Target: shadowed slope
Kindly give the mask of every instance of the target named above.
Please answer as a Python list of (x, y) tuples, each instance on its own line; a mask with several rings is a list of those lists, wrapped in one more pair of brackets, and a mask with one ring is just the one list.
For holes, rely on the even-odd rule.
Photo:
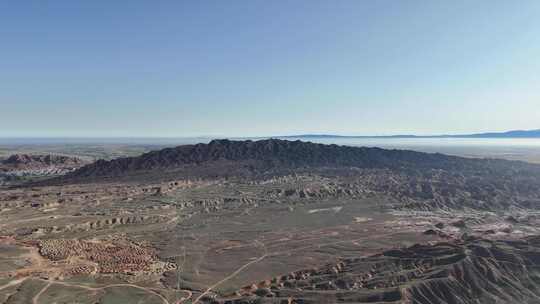
[[(432, 154), (402, 150), (388, 150), (377, 148), (355, 147), (318, 144), (307, 142), (270, 139), (258, 141), (243, 141), (215, 140), (207, 144), (186, 145), (150, 152), (137, 157), (122, 158), (109, 161), (99, 160), (72, 173), (67, 177), (77, 179), (99, 177), (111, 177), (167, 169), (184, 168), (188, 166), (199, 166), (220, 163), (235, 163), (239, 166), (249, 168), (253, 170), (290, 169), (306, 167), (310, 168), (333, 167), (379, 168), (401, 170), (440, 169), (455, 171), (478, 171), (489, 172), (501, 170), (524, 170), (535, 169), (534, 171), (540, 172), (539, 168), (525, 163), (496, 160), (476, 160), (436, 154)], [(217, 176), (221, 176), (228, 172), (219, 172), (217, 167), (213, 174)]]

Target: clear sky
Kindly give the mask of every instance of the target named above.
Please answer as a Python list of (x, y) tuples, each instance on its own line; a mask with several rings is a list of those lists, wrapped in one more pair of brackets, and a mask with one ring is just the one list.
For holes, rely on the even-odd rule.
[(540, 128), (540, 0), (419, 1), (376, 0), (214, 1), (97, 1), (0, 1), (0, 136), (188, 136), (211, 135), (233, 136), (282, 135), (304, 133), (330, 133), (353, 135), (460, 133)]

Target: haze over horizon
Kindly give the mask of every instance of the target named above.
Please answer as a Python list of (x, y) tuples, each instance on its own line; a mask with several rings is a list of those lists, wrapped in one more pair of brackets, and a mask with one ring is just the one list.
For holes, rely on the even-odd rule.
[(45, 3), (37, 1), (0, 3), (0, 114), (0, 137), (130, 137), (265, 136), (323, 133), (344, 135), (459, 134), (538, 129), (540, 81), (540, 18), (540, 1), (498, 1), (406, 2), (384, 1), (293, 1), (255, 1), (209, 2), (163, 1), (159, 6), (148, 2), (113, 3), (104, 1), (80, 1)]
[(325, 133), (282, 134), (247, 136), (237, 135), (239, 136), (223, 136), (210, 134), (193, 136), (103, 136), (14, 136), (0, 136), (0, 140), (11, 140), (24, 141), (25, 139), (48, 140), (54, 140), (71, 139), (75, 140), (96, 139), (110, 140), (121, 139), (146, 139), (150, 140), (183, 139), (195, 139), (199, 138), (214, 139), (254, 139), (277, 138), (314, 138), (319, 137), (370, 138), (421, 138), (506, 138), (536, 138), (540, 137), (540, 129), (534, 129), (530, 130), (510, 130), (498, 132), (467, 133), (453, 134), (422, 134), (424, 135), (399, 133), (386, 135), (366, 134), (356, 134), (348, 135)]

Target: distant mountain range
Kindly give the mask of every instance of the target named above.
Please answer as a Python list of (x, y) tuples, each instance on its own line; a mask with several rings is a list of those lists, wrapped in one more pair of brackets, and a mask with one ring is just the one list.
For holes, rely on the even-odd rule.
[(376, 136), (349, 136), (326, 134), (302, 134), (300, 135), (284, 136), (280, 138), (540, 138), (540, 129), (535, 130), (516, 130), (504, 132), (496, 132), (482, 133), (468, 134), (446, 135), (398, 135)]

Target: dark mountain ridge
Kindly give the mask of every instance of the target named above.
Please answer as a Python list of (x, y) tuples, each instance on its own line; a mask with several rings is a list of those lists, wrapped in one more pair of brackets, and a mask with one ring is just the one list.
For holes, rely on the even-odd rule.
[[(309, 142), (272, 139), (256, 141), (233, 141), (225, 140), (214, 140), (207, 144), (184, 145), (150, 152), (137, 157), (120, 158), (109, 161), (101, 160), (83, 167), (67, 175), (66, 178), (81, 179), (88, 178), (121, 176), (136, 173), (168, 170), (189, 167), (201, 168), (221, 164), (226, 164), (230, 166), (248, 168), (255, 173), (270, 170), (306, 168), (356, 168), (405, 170), (445, 170), (457, 172), (475, 171), (488, 173), (503, 172), (510, 170), (530, 171), (534, 174), (540, 173), (540, 166), (513, 161), (482, 159), (470, 159), (440, 154), (433, 154), (403, 150), (389, 150), (377, 148), (357, 147), (319, 144)], [(217, 167), (211, 170), (216, 177), (227, 173)]]

